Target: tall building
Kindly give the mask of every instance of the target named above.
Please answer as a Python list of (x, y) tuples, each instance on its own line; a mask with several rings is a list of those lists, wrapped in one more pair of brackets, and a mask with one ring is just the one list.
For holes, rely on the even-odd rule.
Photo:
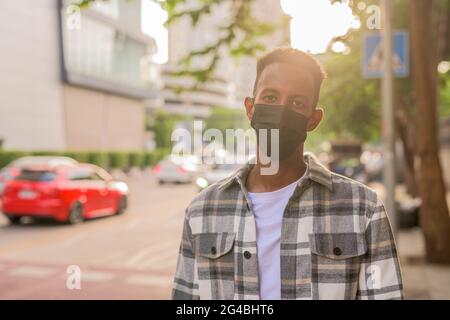
[(113, 0), (96, 2), (87, 9), (81, 9), (64, 0), (42, 0), (37, 3), (31, 0), (21, 1), (4, 1), (0, 13), (0, 112), (0, 139), (4, 139), (3, 147), (9, 149), (36, 150), (89, 149), (98, 150), (143, 149), (145, 136), (145, 100), (156, 96), (159, 77), (158, 69), (151, 61), (152, 54), (156, 53), (156, 45), (153, 39), (143, 34), (140, 28), (140, 1)]
[[(212, 5), (211, 13), (202, 17), (194, 28), (189, 17), (184, 17), (169, 26), (169, 57), (168, 62), (163, 69), (165, 109), (170, 112), (201, 118), (207, 117), (215, 106), (237, 108), (241, 107), (245, 96), (250, 95), (255, 77), (256, 57), (247, 57), (237, 60), (231, 57), (226, 48), (222, 50), (219, 62), (215, 71), (213, 80), (200, 85), (198, 90), (177, 93), (176, 87), (189, 88), (193, 86), (193, 80), (185, 77), (176, 77), (172, 74), (181, 68), (176, 64), (191, 51), (204, 49), (214, 43), (220, 35), (219, 28), (225, 26), (230, 22), (233, 2), (229, 1), (219, 5)], [(268, 49), (289, 43), (289, 25), (286, 21), (287, 17), (281, 9), (279, 1), (269, 0), (255, 0), (252, 11), (255, 16), (263, 21), (277, 25), (276, 32), (266, 37), (263, 41)], [(192, 61), (191, 69), (202, 68), (208, 65), (209, 57), (203, 57)], [(185, 9), (195, 8), (198, 4), (198, 0), (188, 0)]]

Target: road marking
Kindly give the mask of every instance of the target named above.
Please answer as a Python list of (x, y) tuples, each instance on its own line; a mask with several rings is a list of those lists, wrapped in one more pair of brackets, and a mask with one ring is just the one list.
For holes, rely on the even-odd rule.
[(173, 278), (170, 277), (158, 276), (134, 275), (136, 276), (130, 276), (125, 279), (125, 283), (132, 285), (154, 286), (164, 287), (171, 286)]
[(81, 281), (100, 282), (108, 281), (114, 278), (116, 276), (112, 273), (105, 272), (89, 271), (81, 271)]
[(177, 259), (177, 255), (176, 251), (172, 251), (168, 250), (156, 255), (155, 255), (143, 261), (137, 266), (136, 267), (140, 269), (152, 268), (153, 269), (157, 268), (158, 269), (160, 268), (160, 264), (168, 261), (172, 262)]
[(167, 249), (169, 249), (174, 246), (174, 244), (170, 242), (162, 242), (164, 243), (157, 244), (153, 244), (150, 246), (146, 248), (139, 251), (127, 261), (127, 267), (131, 268), (139, 266), (141, 263), (146, 261), (146, 256), (150, 255), (151, 254), (156, 254), (162, 252), (167, 252)]
[(24, 266), (20, 267), (17, 267), (13, 269), (9, 272), (10, 275), (15, 276), (20, 276), (38, 278), (44, 278), (57, 271), (57, 269), (53, 268), (44, 267), (32, 266)]

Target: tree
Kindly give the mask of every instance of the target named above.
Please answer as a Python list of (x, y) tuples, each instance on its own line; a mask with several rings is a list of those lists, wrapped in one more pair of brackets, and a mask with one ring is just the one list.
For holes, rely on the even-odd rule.
[(449, 213), (446, 198), (446, 190), (443, 178), (442, 169), (439, 158), (439, 149), (437, 135), (437, 53), (438, 47), (435, 40), (432, 15), (433, 11), (433, 3), (428, 0), (410, 0), (410, 25), (412, 49), (413, 80), (416, 96), (417, 155), (419, 159), (419, 189), (422, 202), (420, 214), (420, 219), (425, 238), (427, 261), (441, 263), (450, 263), (450, 224)]
[[(425, 237), (427, 257), (430, 262), (450, 263), (450, 222), (441, 165), (438, 157), (437, 129), (438, 83), (436, 67), (440, 58), (449, 56), (450, 40), (449, 26), (450, 0), (395, 0), (396, 13), (395, 18), (406, 25), (408, 6), (410, 15), (409, 24), (412, 46), (412, 80), (396, 81), (398, 111), (396, 115), (397, 128), (406, 155), (407, 181), (411, 190), (417, 183), (422, 201), (421, 212), (421, 222)], [(344, 40), (351, 43), (352, 55), (328, 58), (324, 57), (324, 63), (333, 79), (332, 85), (325, 87), (321, 101), (328, 109), (324, 124), (318, 129), (324, 137), (358, 137), (374, 141), (379, 138), (379, 85), (374, 81), (364, 81), (359, 77), (359, 48), (356, 40), (362, 31), (358, 31)], [(232, 0), (232, 17), (229, 23), (218, 30), (219, 37), (216, 42), (205, 48), (188, 54), (182, 61), (185, 68), (177, 74), (192, 76), (200, 83), (207, 81), (211, 78), (218, 60), (220, 50), (225, 46), (233, 56), (253, 55), (265, 49), (259, 39), (273, 30), (275, 26), (266, 23), (262, 23), (253, 17), (251, 10), (254, 0)], [(201, 17), (210, 13), (213, 6), (222, 4), (231, 0), (199, 0), (196, 8), (186, 10), (184, 6), (188, 0), (167, 0), (159, 3), (168, 11), (170, 23), (183, 16), (190, 16), (193, 25), (197, 24)], [(199, 56), (209, 57), (211, 62), (206, 68), (195, 70), (189, 68), (191, 60)], [(419, 159), (419, 171), (415, 172), (414, 157)], [(358, 1), (351, 1), (355, 14)], [(83, 0), (81, 4), (86, 5), (95, 0)], [(416, 96), (411, 96), (411, 84), (414, 88)], [(449, 95), (444, 92), (440, 95), (444, 100)], [(444, 85), (448, 85), (448, 78), (444, 78)], [(376, 0), (367, 0), (371, 3), (378, 4)], [(415, 116), (416, 122), (411, 121)]]
[(210, 116), (206, 120), (206, 129), (212, 128), (219, 129), (222, 133), (225, 138), (226, 134), (226, 129), (231, 129), (242, 128), (246, 123), (248, 127), (248, 121), (244, 113), (240, 110), (232, 109), (224, 107), (214, 107)]
[(153, 126), (152, 128), (155, 134), (155, 140), (157, 148), (170, 148), (172, 144), (171, 137), (173, 131), (177, 123), (182, 121), (184, 117), (176, 115), (172, 115), (166, 112), (162, 111), (158, 111), (155, 117)]
[[(253, 56), (265, 50), (265, 46), (261, 40), (263, 36), (271, 34), (277, 26), (271, 23), (262, 22), (252, 14), (252, 7), (255, 0), (199, 0), (194, 8), (186, 6), (189, 0), (150, 0), (158, 3), (168, 14), (167, 26), (179, 19), (186, 16), (190, 18), (194, 28), (203, 16), (210, 14), (214, 6), (224, 5), (225, 4), (230, 6), (230, 17), (229, 22), (217, 29), (218, 36), (216, 40), (205, 48), (188, 53), (179, 63), (184, 68), (173, 73), (174, 76), (186, 76), (191, 77), (196, 80), (194, 87), (188, 89), (194, 90), (197, 89), (199, 84), (213, 79), (215, 69), (220, 57), (220, 53), (225, 47), (232, 57)], [(209, 63), (206, 67), (193, 69), (191, 65), (192, 60), (197, 57), (203, 57), (209, 59)], [(79, 7), (88, 7), (91, 3), (99, 0), (77, 0)], [(183, 89), (178, 88), (179, 92)]]

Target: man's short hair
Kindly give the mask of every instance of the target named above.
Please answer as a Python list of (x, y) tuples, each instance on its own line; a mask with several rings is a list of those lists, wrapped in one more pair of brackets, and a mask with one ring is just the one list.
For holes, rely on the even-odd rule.
[(326, 76), (326, 74), (323, 68), (316, 58), (305, 52), (289, 47), (281, 47), (275, 49), (258, 59), (257, 64), (257, 73), (252, 95), (256, 95), (256, 88), (260, 77), (264, 69), (269, 65), (275, 63), (288, 63), (299, 69), (312, 75), (316, 92), (313, 108), (317, 106), (321, 86)]

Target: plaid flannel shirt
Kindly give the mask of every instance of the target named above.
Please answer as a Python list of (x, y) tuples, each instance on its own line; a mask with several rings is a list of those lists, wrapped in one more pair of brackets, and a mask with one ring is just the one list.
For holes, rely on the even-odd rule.
[[(307, 166), (306, 179), (302, 179), (288, 202), (283, 215), (280, 243), (281, 299), (402, 299), (402, 278), (394, 238), (384, 206), (373, 190), (360, 183), (329, 171), (311, 154), (305, 152), (304, 159)], [(230, 176), (210, 186), (193, 199), (186, 211), (172, 294), (172, 299), (260, 299), (255, 219), (245, 185), (246, 178), (250, 168), (248, 163)]]

